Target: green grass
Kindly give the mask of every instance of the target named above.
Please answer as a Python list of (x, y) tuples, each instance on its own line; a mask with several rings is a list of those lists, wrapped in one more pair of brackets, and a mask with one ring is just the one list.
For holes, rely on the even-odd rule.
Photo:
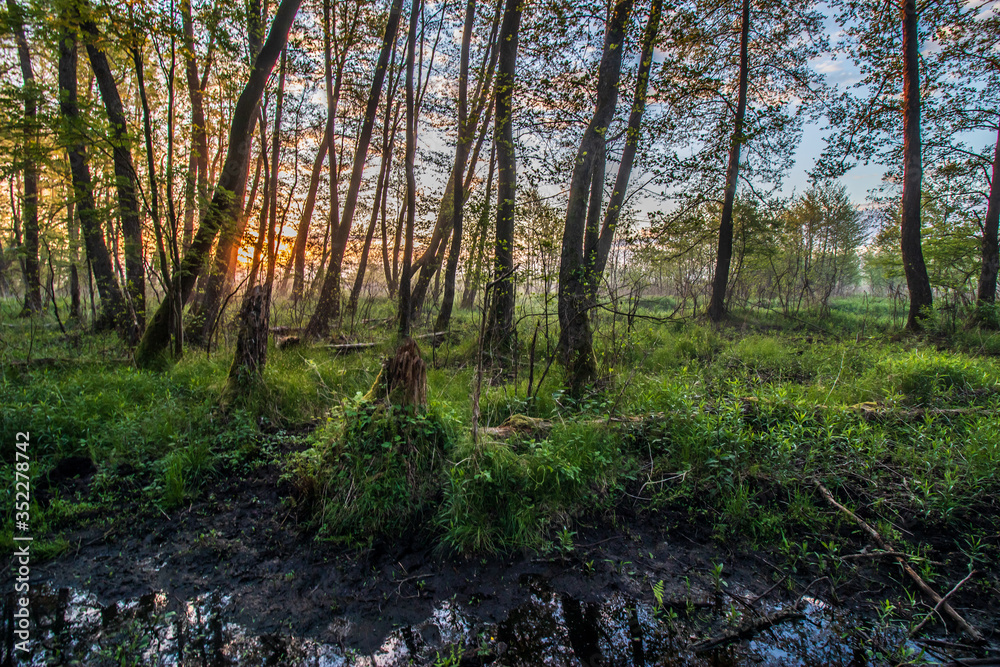
[[(814, 491), (817, 480), (846, 497), (867, 499), (867, 512), (886, 521), (913, 516), (924, 525), (970, 535), (995, 518), (1000, 487), (1000, 334), (987, 329), (953, 328), (938, 317), (921, 336), (898, 334), (899, 303), (859, 297), (834, 300), (828, 313), (801, 312), (790, 318), (770, 308), (736, 312), (728, 325), (718, 329), (693, 320), (663, 321), (673, 310), (669, 299), (645, 299), (631, 325), (621, 314), (595, 313), (594, 340), (600, 378), (593, 392), (574, 400), (565, 395), (559, 363), (548, 365), (558, 334), (553, 306), (536, 297), (519, 302), (517, 357), (513, 369), (484, 368), (480, 426), (496, 426), (517, 413), (550, 421), (553, 427), (541, 436), (471, 442), (471, 396), (476, 373), (479, 314), (456, 312), (452, 335), (436, 350), (422, 340), (432, 408), (425, 414), (398, 413), (357, 399), (369, 389), (393, 338), (392, 303), (374, 302), (349, 336), (385, 344), (363, 353), (336, 356), (324, 345), (270, 349), (263, 384), (235, 406), (219, 407), (232, 355), (231, 340), (209, 354), (195, 350), (162, 372), (136, 371), (116, 338), (72, 331), (66, 337), (46, 319), (11, 320), (11, 304), (0, 304), (4, 326), (0, 351), (0, 427), (4, 433), (31, 431), (33, 474), (37, 480), (68, 455), (87, 455), (98, 465), (94, 496), (81, 499), (57, 498), (37, 509), (37, 524), (50, 532), (51, 553), (60, 551), (60, 532), (95, 515), (102, 502), (113, 506), (123, 474), (140, 478), (146, 503), (168, 511), (198, 498), (222, 474), (239, 473), (237, 462), (261, 448), (277, 429), (312, 430), (306, 449), (282, 461), (302, 512), (303, 526), (323, 538), (363, 546), (380, 537), (413, 533), (450, 551), (479, 552), (552, 548), (582, 515), (611, 516), (627, 492), (639, 509), (709, 528), (718, 539), (744, 538), (758, 545), (801, 545), (803, 535), (828, 534), (837, 520)], [(276, 310), (279, 322), (294, 325), (299, 315), (281, 305)], [(4, 466), (1, 483), (12, 489), (12, 466)], [(12, 516), (7, 515), (1, 533), (10, 537)], [(6, 448), (0, 458), (13, 461), (13, 449)], [(538, 330), (534, 359), (529, 344)]]

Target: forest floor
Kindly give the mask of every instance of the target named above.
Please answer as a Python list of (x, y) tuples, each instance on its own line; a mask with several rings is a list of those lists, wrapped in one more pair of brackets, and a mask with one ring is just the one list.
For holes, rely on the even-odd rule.
[[(557, 366), (527, 401), (526, 377), (483, 387), (484, 423), (495, 428), (516, 414), (529, 430), (491, 430), (478, 445), (467, 436), (471, 346), (466, 339), (427, 350), (432, 408), (427, 419), (372, 412), (359, 397), (378, 372), (379, 354), (334, 357), (321, 346), (272, 352), (267, 396), (222, 414), (215, 404), (228, 361), (225, 352), (189, 357), (165, 374), (134, 372), (113, 339), (18, 329), (19, 339), (4, 332), (2, 433), (32, 432), (33, 638), (31, 658), (13, 652), (14, 557), (3, 570), (4, 664), (432, 664), (985, 664), (1000, 659), (1000, 415), (1000, 337), (986, 332), (901, 338), (890, 332), (856, 332), (760, 321), (717, 331), (689, 324), (646, 330), (625, 345), (604, 343), (602, 390), (575, 403), (560, 392)], [(824, 498), (823, 489), (873, 527), (916, 575), (947, 600), (986, 642), (978, 645), (922, 593), (897, 562), (853, 518)], [(375, 451), (399, 447), (440, 445), (443, 456), (424, 465)], [(393, 475), (423, 475), (428, 485), (382, 486)], [(13, 508), (5, 509), (4, 548), (14, 551)], [(911, 639), (908, 633), (929, 614), (932, 619)], [(5, 485), (13, 489), (13, 466), (5, 466)], [(353, 463), (380, 468), (374, 478)]]

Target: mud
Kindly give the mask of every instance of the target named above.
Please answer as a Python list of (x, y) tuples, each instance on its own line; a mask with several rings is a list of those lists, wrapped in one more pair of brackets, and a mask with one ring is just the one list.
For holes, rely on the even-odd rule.
[[(145, 477), (121, 471), (123, 503), (114, 517), (91, 516), (87, 527), (68, 533), (70, 551), (32, 569), (32, 652), (23, 654), (12, 651), (12, 593), (4, 596), (2, 664), (153, 664), (176, 665), (268, 664), (367, 665), (641, 665), (702, 664), (879, 665), (910, 659), (941, 661), (957, 656), (1000, 656), (993, 648), (950, 648), (908, 640), (899, 615), (879, 614), (886, 604), (899, 608), (908, 595), (896, 568), (871, 563), (838, 582), (813, 570), (792, 571), (776, 555), (713, 542), (706, 530), (678, 516), (649, 513), (624, 503), (612, 517), (583, 517), (571, 541), (546, 554), (526, 553), (500, 558), (455, 559), (416, 539), (382, 543), (360, 552), (317, 541), (299, 520), (277, 466), (263, 458), (250, 467), (220, 471), (194, 503), (168, 514), (140, 502)], [(956, 605), (995, 642), (1000, 595), (995, 586), (982, 585), (956, 596)], [(60, 493), (85, 498), (95, 493), (94, 471), (77, 461), (70, 472), (49, 483), (48, 497)], [(13, 590), (10, 566), (2, 574), (4, 592)], [(718, 648), (698, 650), (721, 639)]]

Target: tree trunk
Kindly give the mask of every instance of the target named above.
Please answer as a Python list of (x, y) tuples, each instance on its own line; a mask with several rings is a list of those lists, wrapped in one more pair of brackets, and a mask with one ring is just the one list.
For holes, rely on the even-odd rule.
[(922, 252), (921, 241), (921, 193), (922, 173), (921, 152), (918, 19), (915, 0), (902, 0), (902, 19), (904, 130), (903, 158), (904, 162), (903, 189), (901, 212), (901, 251), (905, 275), (910, 296), (910, 304), (906, 329), (918, 331), (932, 304), (932, 292)]
[(560, 260), (558, 307), (560, 326), (559, 348), (562, 361), (567, 370), (568, 387), (577, 394), (596, 374), (589, 321), (590, 295), (596, 292), (596, 282), (600, 278), (592, 274), (593, 264), (587, 261), (588, 246), (596, 251), (599, 238), (598, 226), (604, 183), (606, 132), (615, 115), (625, 35), (632, 9), (633, 0), (620, 0), (613, 9), (605, 39), (599, 71), (596, 108), (579, 146), (572, 174)]
[(662, 10), (662, 0), (652, 0), (643, 39), (642, 49), (630, 117), (626, 131), (626, 138), (613, 191), (611, 195), (596, 249), (596, 257), (593, 261), (593, 272), (600, 278), (604, 272), (621, 215), (621, 210), (626, 196), (637, 149), (643, 115), (645, 110), (648, 85)]
[(116, 328), (125, 339), (130, 339), (136, 325), (117, 280), (101, 226), (100, 215), (95, 206), (92, 181), (84, 143), (77, 97), (77, 47), (71, 26), (75, 23), (75, 17), (63, 17), (66, 25), (59, 40), (59, 53), (58, 74), (60, 94), (60, 109), (63, 120), (63, 135), (66, 140), (75, 200), (87, 253), (102, 302), (101, 315), (95, 323), (97, 330)]
[(415, 165), (416, 125), (414, 70), (417, 20), (422, 7), (422, 0), (411, 0), (411, 10), (407, 36), (406, 61), (406, 140), (405, 163), (406, 191), (406, 223), (402, 266), (399, 274), (398, 333), (400, 339), (407, 339), (410, 335), (412, 313), (410, 281), (414, 236), (416, 195)]
[(315, 338), (325, 337), (329, 330), (329, 320), (339, 314), (340, 296), (340, 281), (342, 262), (352, 224), (362, 180), (376, 114), (390, 55), (394, 45), (400, 17), (402, 0), (393, 0), (367, 102), (364, 119), (355, 151), (352, 174), (340, 222), (331, 236), (331, 251), (326, 273), (317, 307), (306, 329), (306, 335)]
[[(277, 222), (277, 196), (280, 159), (280, 138), (283, 108), (287, 52), (285, 48), (281, 56), (274, 123), (271, 147), (271, 165), (268, 173), (270, 186), (264, 206), (266, 225), (261, 225), (250, 277), (240, 312), (240, 322), (235, 351), (227, 382), (229, 395), (244, 397), (262, 383), (264, 368), (266, 364), (271, 301), (276, 259), (275, 234)], [(258, 272), (264, 259), (266, 263), (264, 279), (260, 285), (256, 284)], [(263, 244), (266, 227), (267, 244)]]
[(145, 277), (142, 228), (135, 178), (136, 171), (131, 151), (125, 112), (106, 54), (98, 45), (102, 39), (95, 23), (85, 20), (81, 26), (89, 38), (86, 47), (111, 128), (112, 153), (124, 244), (125, 264), (125, 287), (138, 323), (138, 336), (145, 326)]
[(494, 287), (492, 308), (489, 314), (485, 345), (491, 349), (502, 347), (512, 350), (514, 342), (514, 284), (513, 272), (514, 214), (516, 191), (516, 168), (512, 116), (512, 100), (516, 77), (516, 62), (519, 28), (523, 4), (517, 0), (507, 0), (500, 31), (496, 83), (494, 142), (497, 148), (498, 172), (498, 195), (494, 252), (494, 276), (504, 278)]
[(424, 251), (411, 265), (411, 280), (415, 276), (416, 280), (413, 286), (410, 300), (412, 315), (416, 315), (422, 307), (430, 282), (440, 266), (441, 248), (450, 234), (454, 218), (453, 212), (455, 175), (454, 165), (438, 207), (436, 222), (428, 246)]
[(24, 140), (22, 164), (23, 180), (23, 243), (19, 251), (22, 257), (22, 267), (25, 283), (25, 297), (21, 317), (42, 311), (39, 272), (39, 237), (38, 214), (38, 170), (36, 159), (38, 149), (36, 121), (38, 95), (24, 25), (23, 9), (13, 0), (7, 0), (9, 25), (14, 33), (23, 83), (24, 107)]
[(404, 193), (404, 200), (398, 213), (393, 237), (392, 266), (392, 275), (390, 289), (390, 296), (395, 297), (399, 284), (399, 263), (401, 249), (402, 235), (408, 207)]
[[(373, 203), (371, 217), (357, 271), (348, 304), (348, 312), (353, 315), (356, 311), (362, 289), (375, 228), (378, 221), (381, 203), (385, 201), (391, 164), (391, 160), (395, 137), (395, 131), (392, 137), (385, 136), (383, 140), (383, 146), (379, 176), (377, 180), (375, 196)], [(390, 119), (387, 107), (386, 122), (387, 130)]]
[[(998, 272), (1000, 268), (1000, 245), (998, 245), (998, 224), (1000, 224), (1000, 127), (998, 133), (995, 147), (987, 212), (984, 222), (981, 244), (982, 261), (977, 294), (978, 308), (985, 312), (984, 306), (989, 307), (995, 306), (996, 299)], [(990, 314), (980, 312), (980, 323), (1000, 328), (1000, 316), (995, 312)]]
[(193, 303), (189, 312), (184, 337), (190, 344), (207, 348), (224, 299), (234, 280), (239, 251), (256, 198), (265, 166), (263, 156), (266, 151), (261, 151), (256, 164), (252, 188), (248, 199), (244, 187), (239, 194), (238, 214), (234, 223), (221, 230), (215, 254), (211, 262), (201, 298)]
[(137, 44), (133, 44), (130, 49), (132, 54), (138, 89), (143, 112), (143, 131), (144, 135), (150, 198), (150, 214), (154, 227), (161, 269), (161, 280), (166, 291), (165, 299), (170, 299), (170, 264), (168, 260), (159, 208), (159, 192), (156, 171), (156, 163), (153, 145), (153, 135), (150, 108), (145, 86), (144, 67), (141, 50)]
[[(218, 230), (227, 224), (234, 224), (238, 213), (238, 204), (246, 185), (253, 128), (256, 120), (256, 109), (268, 78), (286, 42), (289, 30), (302, 0), (282, 0), (275, 15), (270, 32), (257, 57), (247, 83), (236, 104), (231, 125), (226, 159), (213, 197), (207, 209), (190, 248), (184, 257), (180, 267), (179, 295), (182, 303), (189, 296), (205, 258), (211, 248)], [(152, 364), (169, 345), (169, 303), (164, 301), (156, 311), (136, 352), (136, 362), (140, 367)]]
[[(314, 161), (308, 190), (290, 259), (292, 278), (292, 302), (297, 304), (304, 294), (305, 253), (311, 221), (314, 210), (318, 187), (324, 161), (332, 141), (326, 126), (317, 155)], [(288, 277), (288, 271), (286, 271), (285, 282)]]
[(470, 265), (474, 260), (474, 265), (471, 271), (467, 268), (465, 274), (463, 292), (460, 308), (469, 310), (473, 307), (477, 290), (482, 278), (485, 249), (485, 241), (487, 234), (490, 215), (490, 203), (492, 192), (492, 185), (495, 168), (495, 159), (496, 155), (495, 144), (491, 144), (491, 148), (485, 192), (485, 201), (478, 221), (476, 235), (479, 244), (473, 243), (474, 247), (470, 254), (469, 261)]
[[(463, 202), (471, 188), (471, 178), (462, 178), (469, 155), (469, 146), (479, 126), (478, 137), (471, 164), (475, 165), (482, 145), (486, 137), (493, 109), (494, 99), (490, 93), (498, 54), (496, 39), (503, 4), (498, 1), (487, 50), (482, 61), (470, 113), (468, 101), (464, 105), (467, 120), (462, 124), (465, 144), (460, 156), (456, 147), (456, 158), (461, 157), (461, 164), (455, 161), (439, 206), (438, 215), (429, 246), (413, 266), (413, 270), (420, 269), (420, 274), (411, 298), (411, 307), (415, 316), (421, 310), (431, 278), (437, 278), (446, 251), (441, 246), (452, 232), (456, 216), (455, 203), (457, 199), (455, 184), (464, 180), (465, 186), (461, 195)], [(464, 80), (466, 88), (464, 95), (468, 96), (468, 53), (463, 52), (465, 71)]]
[[(367, 267), (371, 244), (381, 210), (382, 216), (383, 255), (387, 256), (385, 245), (385, 223), (384, 214), (393, 152), (400, 114), (400, 105), (394, 102), (400, 76), (392, 77), (391, 72), (386, 98), (381, 147), (380, 166), (370, 221), (357, 271), (348, 304), (348, 313), (355, 314), (359, 300)], [(395, 43), (391, 60), (395, 60)]]
[(741, 148), (745, 139), (743, 131), (747, 102), (747, 93), (749, 73), (749, 57), (748, 53), (750, 10), (749, 0), (742, 0), (742, 19), (740, 43), (740, 65), (738, 99), (729, 157), (723, 206), (719, 231), (715, 273), (713, 280), (712, 294), (707, 313), (712, 322), (720, 322), (726, 314), (726, 300), (732, 256), (733, 228), (733, 213), (738, 180)]
[[(185, 251), (189, 245), (193, 234), (193, 220), (195, 208), (201, 209), (207, 199), (208, 165), (208, 151), (207, 128), (203, 104), (204, 87), (211, 63), (206, 62), (204, 75), (199, 76), (195, 52), (194, 31), (190, 0), (181, 0), (180, 5), (184, 36), (185, 72), (191, 107), (191, 151), (187, 187), (191, 195), (191, 200), (186, 202), (184, 235), (183, 240)], [(197, 206), (195, 206), (195, 196), (197, 196)]]
[[(475, 0), (468, 0), (467, 4), (461, 52), (458, 110), (458, 132), (454, 168), (456, 183), (463, 184), (465, 170), (471, 138), (468, 126), (468, 96), (469, 52), (476, 5)], [(458, 260), (460, 255), (463, 231), (463, 209), (465, 201), (465, 187), (454, 187), (453, 218), (453, 236), (446, 269), (442, 305), (435, 326), (435, 331), (447, 331), (453, 307)]]

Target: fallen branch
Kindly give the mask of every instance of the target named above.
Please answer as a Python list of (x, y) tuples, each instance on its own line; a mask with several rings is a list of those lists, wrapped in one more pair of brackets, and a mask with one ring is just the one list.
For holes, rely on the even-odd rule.
[[(963, 650), (977, 650), (977, 647), (969, 645), (929, 638), (920, 638), (915, 640), (922, 644), (950, 649)], [(1000, 649), (996, 649), (989, 647), (980, 647), (979, 650), (983, 650), (989, 652), (993, 652), (1000, 653)]]
[(364, 350), (373, 348), (379, 345), (379, 343), (345, 343), (343, 344), (333, 344), (324, 346), (325, 348), (333, 350), (336, 353), (344, 353)]
[(919, 624), (910, 631), (910, 637), (916, 636), (923, 627), (934, 615), (938, 613), (943, 604), (947, 604), (947, 600), (977, 572), (973, 569), (969, 574), (953, 587), (936, 605), (931, 612), (929, 612)]
[(907, 554), (903, 552), (893, 551), (877, 551), (873, 552), (866, 552), (841, 556), (838, 558), (841, 560), (846, 560), (868, 558), (893, 557), (907, 557)]
[(761, 632), (770, 628), (775, 625), (792, 620), (800, 620), (805, 617), (801, 612), (794, 610), (786, 610), (756, 619), (750, 623), (732, 631), (724, 633), (716, 637), (692, 645), (691, 649), (697, 653), (705, 652), (745, 639), (750, 639)]
[[(974, 628), (916, 573), (903, 556), (894, 556), (906, 573), (916, 584), (919, 589), (947, 615), (977, 644), (985, 642), (983, 636)], [(848, 516), (884, 550), (890, 552), (895, 551), (882, 537), (877, 531), (851, 511), (839, 503), (822, 483), (816, 480), (816, 486), (827, 502)]]

